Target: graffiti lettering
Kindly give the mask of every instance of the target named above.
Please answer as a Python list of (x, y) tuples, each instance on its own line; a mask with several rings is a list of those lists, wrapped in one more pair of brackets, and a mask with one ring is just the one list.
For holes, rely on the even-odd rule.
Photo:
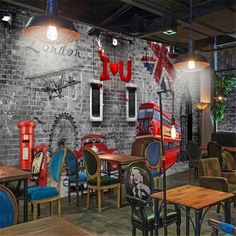
[(68, 44), (64, 44), (63, 46), (52, 45), (42, 44), (38, 42), (34, 41), (31, 44), (31, 45), (25, 47), (26, 52), (27, 51), (31, 51), (38, 54), (44, 53), (48, 53), (63, 56), (67, 56), (71, 57), (80, 58), (80, 53), (78, 49), (77, 48), (73, 48), (69, 45)]

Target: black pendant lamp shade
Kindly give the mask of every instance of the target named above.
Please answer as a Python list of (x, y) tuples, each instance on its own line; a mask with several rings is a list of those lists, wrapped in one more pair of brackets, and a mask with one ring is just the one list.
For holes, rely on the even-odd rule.
[(194, 72), (199, 71), (209, 66), (209, 64), (205, 57), (202, 55), (193, 53), (189, 53), (186, 55), (180, 55), (177, 59), (174, 65), (177, 70), (180, 70), (184, 72)]
[(193, 49), (192, 30), (192, 0), (190, 0), (190, 26), (188, 48), (188, 54), (186, 55), (181, 55), (179, 56), (174, 64), (174, 67), (178, 70), (185, 72), (194, 72), (202, 70), (207, 67), (209, 66), (209, 64), (204, 56), (199, 54), (195, 54)]
[(49, 0), (47, 2), (47, 15), (40, 15), (32, 17), (30, 19), (22, 31), (22, 33), (24, 36), (32, 38), (46, 43), (61, 44), (68, 43), (74, 40), (78, 40), (80, 37), (80, 33), (76, 31), (73, 22), (70, 21), (57, 15), (58, 10), (57, 1)]

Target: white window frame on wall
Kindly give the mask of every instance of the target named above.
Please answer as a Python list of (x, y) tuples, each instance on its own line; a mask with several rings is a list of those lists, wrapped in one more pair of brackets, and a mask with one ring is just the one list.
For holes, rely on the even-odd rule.
[[(129, 83), (130, 84), (126, 84), (126, 100), (127, 98), (126, 105), (126, 121), (131, 122), (135, 122), (137, 119), (137, 86), (133, 84)], [(130, 88), (135, 89), (135, 115), (134, 117), (130, 117), (129, 114), (129, 94)]]
[[(101, 122), (103, 119), (103, 82), (101, 81), (95, 80), (91, 80), (90, 83), (90, 121), (94, 121)], [(97, 84), (98, 88), (99, 86), (100, 96), (99, 95), (100, 102), (100, 115), (98, 116), (94, 116), (92, 112), (92, 90), (93, 84)]]

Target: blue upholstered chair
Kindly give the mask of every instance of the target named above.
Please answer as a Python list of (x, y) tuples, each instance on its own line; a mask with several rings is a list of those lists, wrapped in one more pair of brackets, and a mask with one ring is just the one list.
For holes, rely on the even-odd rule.
[(15, 197), (11, 191), (6, 187), (2, 185), (0, 185), (0, 228), (6, 227), (17, 223), (18, 215), (18, 208), (17, 203)]
[(50, 181), (48, 186), (39, 186), (28, 188), (28, 196), (29, 200), (32, 204), (33, 208), (33, 220), (37, 219), (38, 213), (38, 205), (42, 204), (43, 203), (49, 203), (50, 205), (50, 216), (52, 213), (52, 204), (50, 204), (54, 201), (57, 201), (58, 207), (58, 213), (59, 217), (61, 214), (60, 193), (60, 183), (62, 170), (64, 165), (65, 159), (67, 153), (67, 149), (65, 148), (60, 150), (56, 151), (51, 160), (50, 166), (49, 169)]
[(159, 187), (160, 183), (160, 169), (161, 151), (161, 143), (156, 141), (155, 141), (151, 143), (146, 147), (145, 154), (146, 164), (150, 171), (153, 178), (153, 179), (157, 181), (157, 188)]
[(219, 231), (226, 233), (225, 236), (231, 236), (236, 235), (236, 227), (234, 225), (223, 222), (218, 221), (213, 219), (209, 219), (211, 220), (208, 220), (208, 225), (212, 227), (212, 234), (210, 235), (214, 236), (218, 236)]
[(67, 153), (65, 161), (66, 163), (66, 167), (68, 178), (68, 199), (70, 203), (71, 201), (71, 188), (75, 186), (77, 198), (77, 206), (79, 206), (79, 186), (80, 184), (81, 192), (81, 196), (83, 196), (83, 192), (84, 184), (87, 183), (87, 176), (86, 172), (79, 167), (78, 159), (77, 158), (71, 150), (67, 149)]

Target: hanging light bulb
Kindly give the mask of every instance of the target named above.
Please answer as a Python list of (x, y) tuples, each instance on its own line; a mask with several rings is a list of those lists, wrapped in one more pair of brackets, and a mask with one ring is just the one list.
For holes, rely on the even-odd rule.
[(74, 40), (78, 40), (80, 37), (80, 33), (76, 31), (76, 30), (72, 22), (68, 20), (57, 15), (58, 9), (58, 0), (47, 0), (46, 15), (38, 15), (30, 18), (30, 19), (22, 30), (22, 34), (27, 37), (41, 41), (47, 43), (62, 43), (60, 44), (68, 43)]
[(188, 68), (191, 70), (195, 69), (195, 61), (194, 60), (190, 60), (189, 62), (188, 60)]
[(188, 51), (187, 55), (180, 55), (177, 59), (174, 65), (174, 67), (178, 70), (188, 72), (194, 72), (199, 71), (209, 66), (209, 64), (205, 57), (201, 55), (194, 53), (193, 52), (193, 48), (192, 29), (192, 0), (190, 0), (190, 29), (189, 34)]
[(56, 26), (53, 26), (49, 25), (47, 29), (47, 38), (52, 41), (53, 41), (57, 40), (58, 36), (57, 30)]

